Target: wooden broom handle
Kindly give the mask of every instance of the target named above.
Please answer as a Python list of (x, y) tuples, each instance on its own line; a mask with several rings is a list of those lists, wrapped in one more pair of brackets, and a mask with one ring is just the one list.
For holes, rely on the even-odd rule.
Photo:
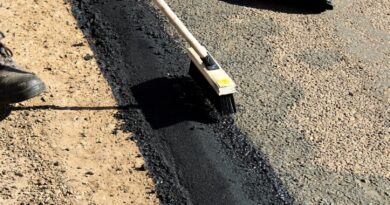
[(171, 24), (173, 24), (177, 30), (187, 41), (191, 46), (198, 54), (201, 58), (204, 58), (208, 56), (208, 52), (205, 47), (201, 45), (188, 29), (167, 4), (164, 0), (154, 0), (155, 2), (161, 10), (168, 18)]

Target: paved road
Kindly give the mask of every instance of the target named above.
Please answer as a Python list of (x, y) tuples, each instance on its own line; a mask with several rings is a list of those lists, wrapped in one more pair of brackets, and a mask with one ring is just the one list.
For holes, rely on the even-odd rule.
[[(184, 48), (184, 43), (180, 44), (165, 34), (163, 30), (176, 37), (175, 31), (167, 24), (162, 24), (147, 4), (138, 4), (134, 1), (116, 1), (112, 5), (105, 1), (95, 1), (81, 0), (81, 9), (88, 14), (79, 24), (90, 29), (85, 34), (92, 38), (102, 69), (118, 97), (119, 102), (134, 102), (140, 104), (142, 112), (131, 111), (124, 113), (129, 131), (139, 130), (136, 135), (152, 174), (157, 181), (157, 191), (163, 203), (185, 202), (199, 204), (211, 203), (222, 193), (224, 202), (248, 204), (290, 203), (294, 200), (298, 204), (384, 204), (390, 201), (389, 77), (390, 37), (390, 6), (386, 0), (355, 0), (347, 1), (335, 0), (335, 10), (328, 11), (283, 1), (190, 0), (186, 1), (172, 0), (167, 1), (194, 33), (209, 49), (236, 81), (239, 86), (239, 92), (236, 96), (239, 111), (235, 118), (236, 125), (222, 121), (218, 123), (204, 122), (203, 110), (193, 101), (199, 98), (188, 92), (195, 89), (185, 77), (186, 57), (178, 46)], [(255, 144), (257, 151), (245, 151), (250, 145), (240, 143), (245, 135)], [(154, 99), (145, 95), (152, 92), (161, 87), (168, 95), (158, 93)], [(233, 180), (231, 172), (248, 181)], [(259, 169), (254, 161), (264, 165)], [(160, 179), (169, 179), (162, 184)]]
[(280, 1), (271, 1), (191, 0), (187, 1), (169, 0), (168, 2), (191, 29), (223, 64), (239, 85), (239, 92), (236, 96), (239, 110), (236, 120), (238, 125), (267, 157), (293, 198), (299, 203), (334, 203), (338, 204), (363, 203), (384, 204), (390, 202), (390, 135), (389, 131), (390, 43), (390, 3), (386, 0), (353, 0), (347, 1), (335, 0), (335, 10), (322, 12), (291, 4), (287, 5)]
[(74, 13), (90, 42), (101, 69), (110, 84), (119, 104), (130, 105), (128, 110), (123, 110), (117, 116), (125, 123), (118, 129), (135, 134), (129, 140), (137, 142), (146, 161), (146, 167), (155, 181), (157, 194), (163, 204), (222, 204), (226, 205), (241, 204), (249, 205), (290, 203), (292, 199), (286, 191), (263, 155), (255, 149), (253, 145), (235, 125), (232, 118), (219, 118), (205, 102), (202, 90), (188, 77), (189, 60), (177, 42), (165, 32), (161, 18), (147, 3), (130, 0), (118, 1), (101, 0), (97, 1), (85, 0), (81, 1), (73, 1)]

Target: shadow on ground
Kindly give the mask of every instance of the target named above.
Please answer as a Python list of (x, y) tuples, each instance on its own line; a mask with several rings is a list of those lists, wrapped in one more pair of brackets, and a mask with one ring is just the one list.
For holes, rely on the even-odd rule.
[(50, 110), (71, 111), (78, 111), (83, 110), (90, 111), (111, 110), (120, 110), (135, 109), (139, 109), (139, 107), (134, 105), (116, 106), (95, 106), (97, 107), (89, 106), (65, 106), (49, 105), (29, 106), (22, 106), (4, 105), (0, 105), (0, 122), (4, 120), (14, 111), (19, 111), (40, 110)]
[(7, 118), (11, 113), (11, 106), (9, 105), (0, 105), (0, 122)]
[(153, 129), (157, 129), (167, 127), (185, 121), (194, 121), (208, 124), (217, 122), (217, 119), (213, 119), (209, 114), (212, 108), (207, 106), (205, 97), (199, 93), (199, 89), (194, 86), (194, 82), (188, 77), (182, 77), (173, 79), (163, 78), (158, 78), (135, 86), (131, 89), (147, 121), (149, 122)]
[(271, 10), (272, 11), (285, 13), (302, 14), (318, 14), (323, 12), (331, 8), (325, 2), (325, 0), (220, 0), (231, 4), (259, 9)]
[(165, 32), (162, 21), (147, 3), (134, 0), (111, 1), (107, 0), (73, 0), (71, 2), (78, 25), (83, 31), (93, 50), (101, 70), (112, 88), (115, 97), (119, 105), (138, 105), (139, 109), (120, 110), (117, 117), (125, 122), (121, 128), (126, 132), (131, 132), (135, 135), (130, 139), (136, 141), (146, 161), (146, 167), (154, 179), (158, 196), (163, 204), (280, 204), (289, 204), (293, 201), (269, 164), (265, 156), (254, 148), (254, 147), (234, 124), (232, 118), (220, 118), (210, 106), (198, 86), (188, 77), (189, 59), (183, 52), (178, 42)]
[(67, 106), (47, 105), (42, 105), (40, 106), (19, 106), (21, 107), (7, 106), (9, 107), (9, 111), (14, 111), (33, 110), (68, 110), (79, 111), (83, 110), (90, 111), (111, 110), (121, 110), (132, 109), (136, 109), (139, 107), (137, 106), (132, 105), (118, 106), (95, 106), (97, 107), (91, 106)]

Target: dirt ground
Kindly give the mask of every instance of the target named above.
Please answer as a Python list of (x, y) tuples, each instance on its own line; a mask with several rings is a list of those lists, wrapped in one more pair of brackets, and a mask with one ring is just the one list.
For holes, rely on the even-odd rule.
[(132, 133), (124, 133), (116, 128), (123, 122), (114, 117), (122, 107), (118, 106), (106, 81), (102, 76), (86, 40), (77, 26), (71, 11), (71, 5), (61, 0), (14, 0), (0, 2), (0, 28), (6, 35), (5, 43), (13, 50), (15, 60), (22, 66), (38, 74), (47, 83), (47, 92), (41, 97), (9, 107), (1, 107), (0, 138), (0, 204), (158, 204), (153, 182), (144, 166), (144, 161), (135, 143), (129, 139)]

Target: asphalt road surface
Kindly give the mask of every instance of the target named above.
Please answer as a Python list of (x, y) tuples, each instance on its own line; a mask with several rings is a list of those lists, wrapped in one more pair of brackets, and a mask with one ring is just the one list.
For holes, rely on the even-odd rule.
[(79, 20), (79, 25), (90, 39), (101, 66), (119, 101), (123, 104), (133, 103), (140, 107), (121, 114), (128, 121), (124, 128), (137, 133), (135, 140), (139, 143), (149, 169), (153, 175), (161, 202), (168, 204), (176, 203), (211, 204), (324, 204), (387, 204), (390, 200), (389, 66), (390, 60), (390, 6), (387, 0), (368, 0), (334, 1), (335, 9), (329, 12), (317, 6), (280, 1), (191, 0), (187, 1), (171, 0), (167, 1), (200, 40), (220, 62), (238, 85), (239, 92), (235, 95), (239, 111), (233, 119), (222, 119), (212, 115), (209, 107), (203, 102), (202, 93), (187, 76), (188, 58), (184, 53), (185, 43), (180, 40), (174, 30), (149, 2), (141, 2), (129, 0), (115, 1), (101, 1), (74, 0), (74, 12)]
[(299, 4), (284, 4), (280, 1), (208, 1), (204, 0), (190, 1), (169, 0), (170, 5), (224, 66), (237, 82), (239, 86), (239, 92), (236, 96), (239, 111), (236, 117), (237, 124), (267, 157), (291, 195), (298, 203), (373, 204), (387, 204), (390, 200), (390, 136), (389, 132), (390, 40), (390, 5), (386, 0), (372, 1), (368, 0), (334, 1), (335, 7), (334, 11), (323, 11), (309, 8)]

